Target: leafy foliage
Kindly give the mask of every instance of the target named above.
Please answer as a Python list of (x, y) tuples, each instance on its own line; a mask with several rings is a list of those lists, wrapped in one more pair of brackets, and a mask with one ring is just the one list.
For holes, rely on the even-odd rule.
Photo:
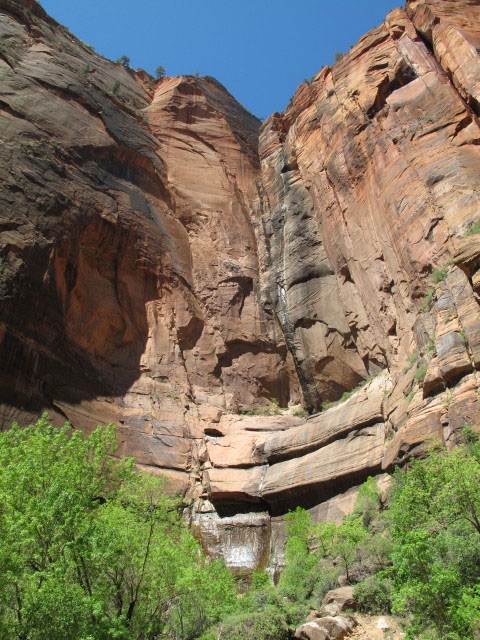
[(155, 70), (155, 74), (157, 78), (161, 78), (161, 77), (165, 76), (165, 68), (161, 65), (159, 65)]
[(313, 525), (308, 513), (300, 509), (288, 515), (287, 565), (279, 587), (290, 598), (307, 602), (313, 593), (320, 601), (327, 590), (336, 586), (340, 570), (344, 573), (347, 582), (356, 583), (354, 594), (360, 611), (383, 615), (391, 611), (404, 616), (408, 640), (467, 640), (480, 631), (480, 445), (478, 433), (465, 424), (462, 434), (464, 443), (449, 453), (440, 447), (432, 448), (426, 460), (411, 462), (409, 471), (396, 471), (388, 509), (384, 509), (378, 485), (371, 477), (360, 488), (353, 515), (344, 517), (342, 524), (329, 522)]
[(315, 554), (310, 553), (310, 539), (313, 532), (311, 517), (308, 512), (298, 507), (295, 511), (287, 513), (286, 520), (287, 539), (285, 553), (286, 567), (280, 579), (279, 586), (281, 592), (292, 600), (299, 601), (305, 601), (312, 593), (315, 583), (316, 574), (315, 570), (318, 560)]
[[(450, 452), (438, 447), (432, 449), (425, 460), (409, 462), (409, 471), (396, 471), (388, 508), (384, 504), (381, 493), (374, 478), (368, 478), (359, 491), (353, 514), (344, 517), (342, 523), (324, 522), (314, 526), (309, 513), (299, 508), (287, 515), (286, 567), (276, 591), (272, 586), (268, 597), (263, 592), (262, 601), (271, 605), (276, 602), (277, 611), (286, 601), (297, 607), (299, 603), (318, 606), (328, 590), (337, 586), (341, 573), (347, 582), (355, 584), (354, 593), (359, 610), (374, 614), (396, 613), (402, 616), (409, 640), (468, 640), (480, 631), (480, 445), (478, 433), (465, 424), (462, 433), (463, 444)], [(257, 596), (247, 595), (245, 599), (250, 611), (263, 610), (258, 604)]]
[(337, 528), (335, 542), (333, 546), (333, 551), (339, 558), (342, 566), (345, 571), (347, 583), (351, 581), (351, 570), (356, 557), (356, 551), (359, 544), (366, 536), (366, 532), (363, 526), (361, 518), (357, 517), (346, 517), (341, 525)]
[(480, 446), (470, 434), (470, 443), (448, 453), (441, 449), (432, 450), (426, 461), (413, 463), (408, 473), (397, 472), (390, 511), (392, 525), (394, 576), (393, 608), (398, 612), (408, 612), (411, 616), (409, 638), (422, 637), (415, 634), (430, 632), (430, 637), (457, 640), (471, 638), (479, 623), (480, 599), (479, 595), (480, 577)]
[(210, 630), (202, 636), (202, 640), (289, 640), (291, 636), (290, 628), (281, 612), (273, 607), (269, 607), (261, 611), (237, 614), (228, 618), (224, 621), (216, 628)]
[(357, 515), (361, 517), (365, 526), (369, 525), (375, 517), (380, 509), (381, 505), (381, 494), (376, 480), (372, 477), (368, 477), (364, 484), (360, 487), (357, 498), (354, 511)]
[(22, 429), (15, 425), (0, 436), (0, 636), (17, 640), (158, 640), (227, 640), (286, 640), (312, 607), (319, 605), (327, 591), (336, 587), (340, 576), (355, 587), (354, 594), (360, 610), (381, 615), (391, 611), (404, 616), (408, 640), (468, 640), (480, 631), (480, 443), (477, 431), (464, 424), (461, 444), (451, 452), (433, 446), (425, 460), (409, 462), (409, 471), (396, 471), (388, 507), (374, 478), (370, 478), (360, 487), (354, 511), (339, 524), (332, 522), (313, 523), (310, 513), (300, 508), (286, 515), (285, 569), (276, 587), (265, 572), (254, 574), (247, 592), (239, 596), (232, 577), (221, 562), (208, 562), (180, 516), (178, 499), (166, 495), (162, 480), (134, 472), (133, 459), (115, 460), (115, 427), (99, 428), (87, 437), (67, 425), (56, 430), (44, 415), (37, 423)]
[(386, 572), (380, 572), (367, 578), (355, 586), (353, 594), (356, 601), (358, 609), (363, 612), (375, 614), (384, 614), (390, 612), (392, 601), (392, 584)]
[(184, 525), (178, 510), (178, 501), (164, 494), (162, 480), (133, 472), (133, 460), (115, 461), (115, 427), (99, 428), (88, 437), (66, 425), (61, 430), (51, 426), (46, 415), (23, 430), (16, 425), (0, 435), (0, 636), (21, 640), (82, 640), (192, 638), (233, 609), (236, 596), (232, 577), (221, 563), (207, 563), (198, 545)]

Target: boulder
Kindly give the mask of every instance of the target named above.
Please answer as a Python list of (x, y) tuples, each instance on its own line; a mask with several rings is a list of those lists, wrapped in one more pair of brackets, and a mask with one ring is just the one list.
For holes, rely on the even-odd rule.
[(353, 593), (353, 586), (344, 586), (327, 592), (322, 602), (322, 614), (328, 608), (329, 612), (328, 615), (337, 615), (347, 609), (353, 610), (356, 609), (356, 602)]
[(298, 627), (295, 632), (295, 637), (304, 640), (341, 640), (351, 633), (357, 624), (354, 618), (350, 616), (328, 616), (321, 618), (317, 618)]

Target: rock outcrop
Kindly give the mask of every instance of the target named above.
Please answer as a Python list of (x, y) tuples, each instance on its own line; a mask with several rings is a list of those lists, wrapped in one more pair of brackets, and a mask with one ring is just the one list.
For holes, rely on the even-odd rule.
[[(0, 415), (2, 425), (30, 420), (46, 409), (58, 424), (67, 418), (87, 432), (99, 423), (117, 423), (121, 453), (135, 456), (141, 468), (168, 476), (170, 489), (184, 493), (193, 528), (208, 552), (244, 575), (256, 567), (282, 566), (283, 515), (298, 504), (310, 509), (315, 519), (338, 519), (353, 507), (358, 486), (372, 474), (386, 487), (390, 471), (413, 455), (421, 457), (432, 438), (454, 447), (465, 424), (480, 430), (479, 382), (480, 352), (480, 235), (465, 235), (479, 218), (480, 200), (480, 55), (480, 3), (475, 0), (411, 0), (365, 36), (332, 67), (326, 67), (298, 89), (284, 113), (274, 113), (262, 126), (213, 77), (154, 78), (102, 58), (46, 15), (34, 0), (0, 0), (0, 177)], [(286, 410), (300, 404), (310, 412)]]

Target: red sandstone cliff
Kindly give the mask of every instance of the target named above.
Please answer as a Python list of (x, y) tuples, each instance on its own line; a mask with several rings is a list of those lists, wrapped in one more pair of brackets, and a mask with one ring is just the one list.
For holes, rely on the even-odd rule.
[(168, 469), (177, 486), (185, 491), (203, 433), (199, 428), (202, 418), (214, 416), (220, 410), (247, 409), (260, 398), (275, 396), (286, 402), (291, 394), (285, 344), (278, 337), (274, 320), (264, 314), (258, 299), (258, 261), (251, 214), (259, 170), (257, 151), (258, 120), (246, 112), (215, 79), (183, 77), (158, 82), (99, 57), (44, 14), (36, 3), (1, 2), (4, 39), (1, 53), (2, 95), (1, 101), (2, 245), (1, 295), (2, 423), (26, 419), (44, 409), (87, 430), (99, 422), (112, 421), (119, 424), (124, 451), (134, 454), (145, 467)]
[[(352, 506), (356, 486), (369, 474), (381, 474), (421, 451), (432, 436), (453, 446), (464, 422), (480, 429), (477, 374), (480, 362), (479, 235), (463, 237), (471, 224), (479, 219), (480, 168), (480, 1), (416, 0), (390, 13), (382, 25), (365, 35), (334, 67), (323, 68), (311, 82), (301, 85), (284, 113), (274, 114), (262, 125), (243, 109), (214, 78), (164, 78), (158, 82), (95, 54), (45, 14), (33, 0), (0, 0), (0, 173), (2, 180), (0, 195), (0, 392), (2, 425), (30, 419), (46, 408), (59, 423), (66, 417), (84, 430), (109, 421), (118, 423), (121, 449), (154, 473), (166, 472), (173, 489), (183, 491), (192, 505), (192, 524), (208, 549), (239, 569), (266, 564), (281, 537), (283, 513), (297, 503), (313, 509), (316, 518), (337, 517)], [(370, 375), (374, 379), (348, 401), (310, 417), (237, 415), (274, 397), (318, 412), (323, 401), (336, 399)]]

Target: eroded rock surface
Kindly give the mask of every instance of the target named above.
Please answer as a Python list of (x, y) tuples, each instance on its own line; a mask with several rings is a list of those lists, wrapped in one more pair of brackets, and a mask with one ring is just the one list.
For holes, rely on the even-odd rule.
[[(336, 63), (300, 86), (284, 113), (274, 113), (262, 126), (212, 77), (153, 78), (100, 57), (54, 21), (32, 0), (0, 0), (0, 180), (0, 418), (4, 428), (15, 419), (25, 423), (47, 409), (58, 424), (67, 418), (87, 432), (100, 423), (117, 423), (121, 453), (136, 456), (139, 467), (168, 477), (171, 490), (184, 493), (192, 526), (207, 551), (243, 575), (257, 567), (281, 567), (285, 512), (299, 504), (310, 510), (315, 521), (340, 518), (353, 508), (359, 484), (373, 474), (386, 486), (393, 467), (425, 452), (431, 440), (455, 447), (465, 424), (480, 430), (478, 369), (480, 365), (480, 235), (464, 235), (479, 218), (480, 202), (480, 55), (480, 5), (475, 0), (410, 0), (404, 9), (395, 9)], [(305, 406), (311, 416), (288, 410), (288, 404)], [(341, 396), (368, 378), (368, 384), (349, 397)]]

